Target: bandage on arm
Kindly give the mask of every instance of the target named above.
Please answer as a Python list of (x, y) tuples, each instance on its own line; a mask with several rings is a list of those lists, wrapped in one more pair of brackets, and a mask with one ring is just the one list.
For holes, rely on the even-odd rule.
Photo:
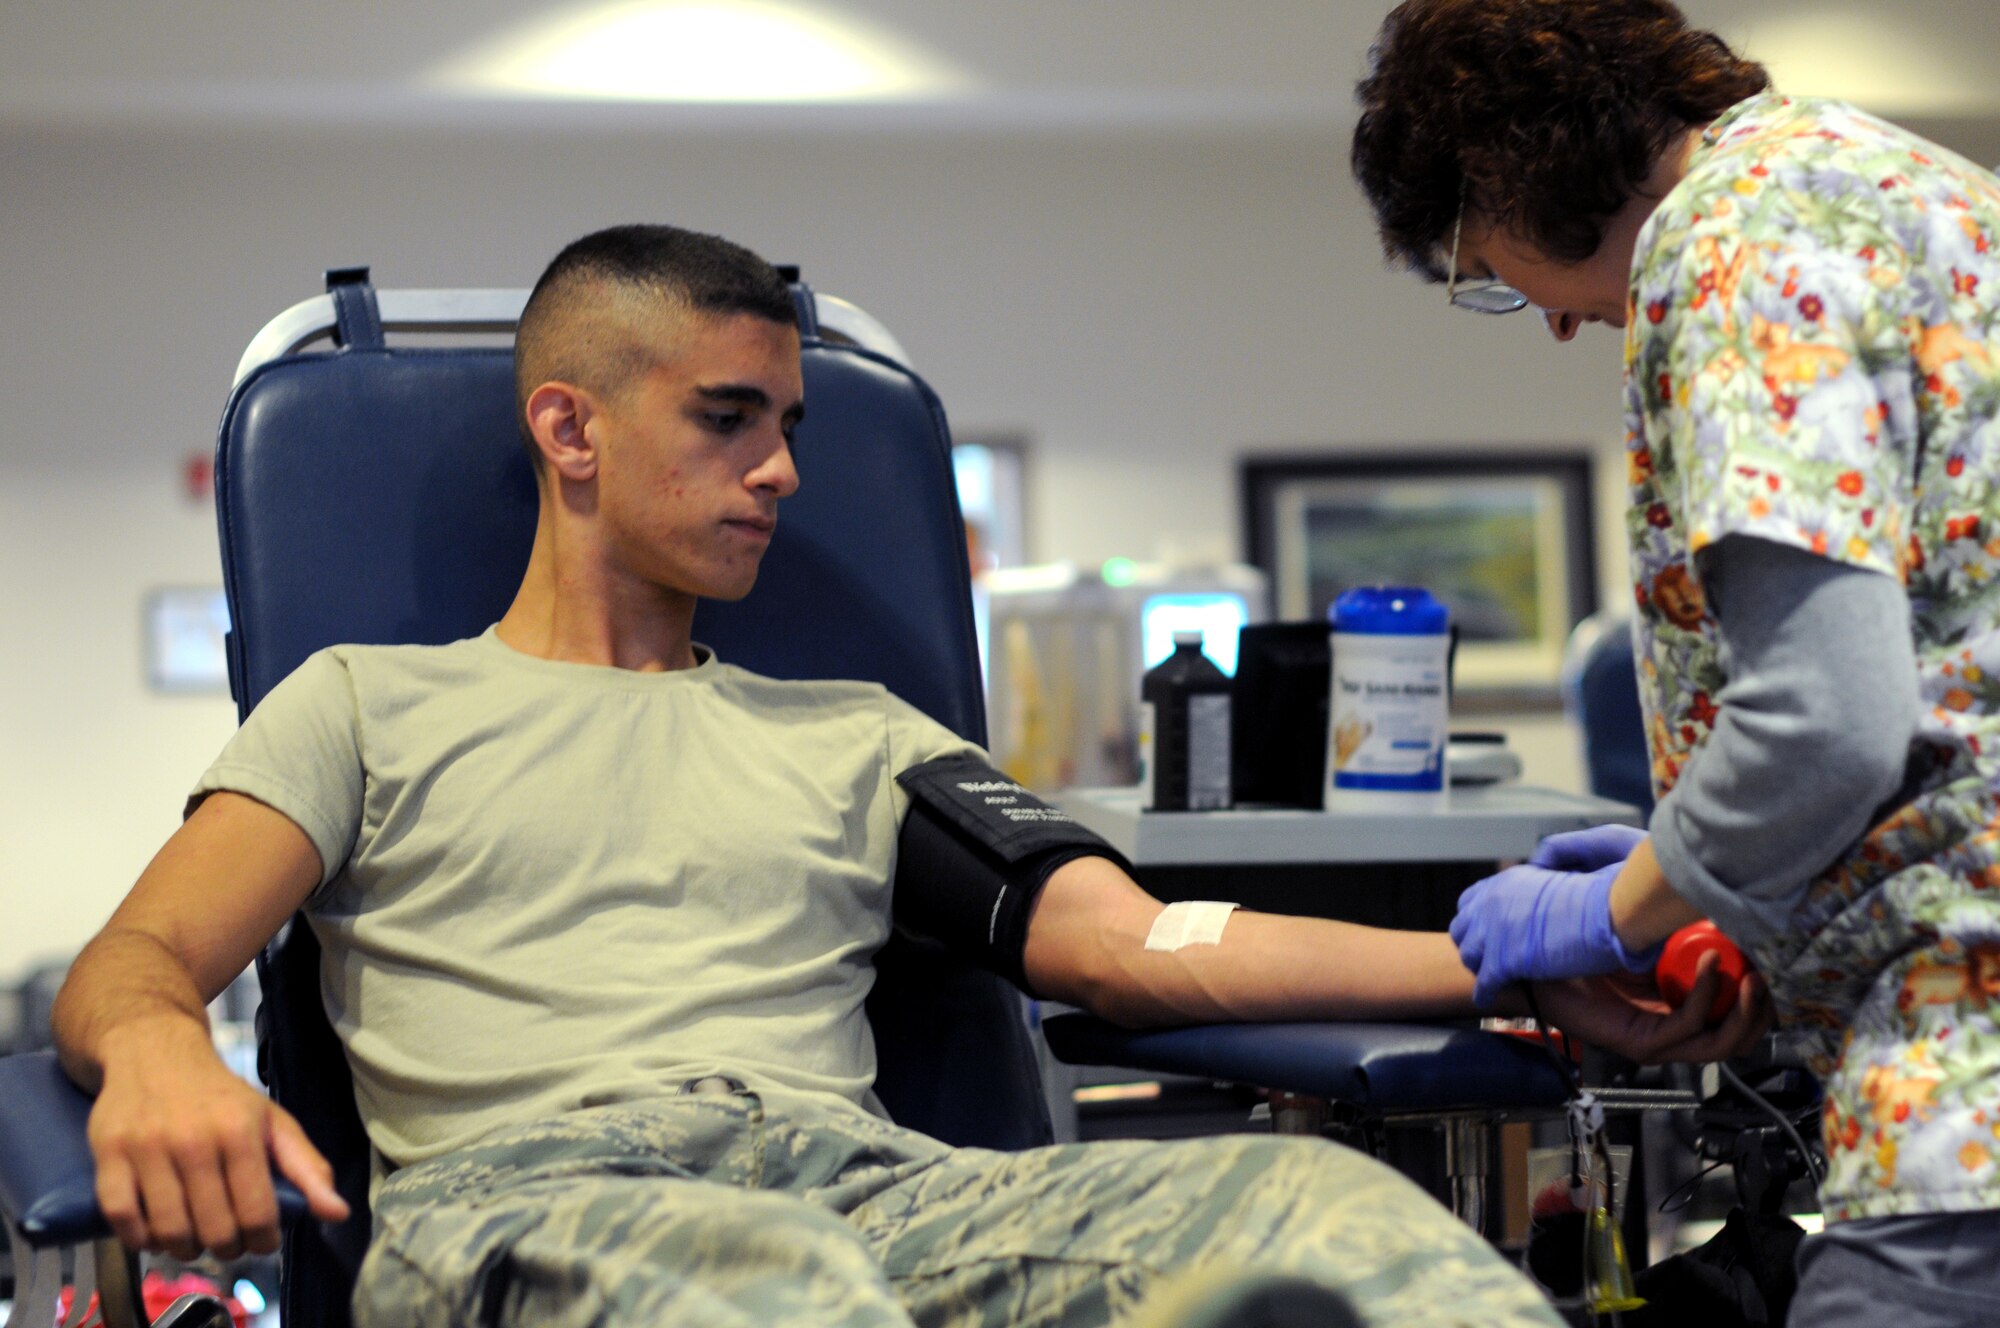
[(1100, 837), (1041, 800), (974, 755), (958, 755), (924, 763), (896, 777), (912, 801), (900, 832), (892, 912), (897, 930), (936, 944), (1030, 992), (1022, 964), (1033, 903), (1050, 876), (1065, 863), (1084, 856), (1106, 857), (1129, 874), (1131, 865)]
[(1154, 952), (1175, 952), (1194, 945), (1219, 945), (1229, 916), (1239, 906), (1233, 903), (1209, 901), (1184, 901), (1166, 905), (1149, 930), (1144, 949)]

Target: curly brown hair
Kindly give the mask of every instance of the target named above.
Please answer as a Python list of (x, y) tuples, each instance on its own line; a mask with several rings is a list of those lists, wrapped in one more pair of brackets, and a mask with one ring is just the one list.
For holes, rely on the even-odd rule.
[(1354, 173), (1371, 202), (1387, 257), (1437, 282), (1446, 281), (1446, 250), (1461, 205), (1559, 261), (1578, 262), (1597, 252), (1609, 221), (1647, 178), (1662, 151), (1684, 129), (1711, 121), (1731, 105), (1771, 85), (1763, 66), (1740, 58), (1715, 34), (1692, 28), (1669, 0), (1407, 0), (1390, 12), (1370, 52), (1370, 72), (1356, 87), (1362, 110), (1350, 154)]

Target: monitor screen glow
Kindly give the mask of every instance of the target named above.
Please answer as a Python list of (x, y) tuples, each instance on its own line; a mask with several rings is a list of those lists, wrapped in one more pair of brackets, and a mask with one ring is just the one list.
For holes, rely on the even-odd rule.
[(219, 587), (170, 587), (153, 590), (147, 597), (145, 608), (145, 647), (148, 681), (155, 691), (170, 693), (227, 693), (228, 679), (225, 642), (230, 623), (224, 591)]
[(1203, 653), (1226, 674), (1233, 676), (1237, 664), (1239, 632), (1249, 619), (1247, 598), (1238, 592), (1163, 593), (1148, 597), (1141, 608), (1141, 643), (1144, 669), (1151, 669), (1173, 653), (1175, 632), (1200, 631), (1203, 635)]

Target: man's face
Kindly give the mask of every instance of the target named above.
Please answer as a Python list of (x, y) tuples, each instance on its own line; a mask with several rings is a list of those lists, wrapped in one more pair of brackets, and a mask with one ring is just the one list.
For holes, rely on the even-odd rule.
[(600, 408), (587, 427), (598, 454), (596, 498), (611, 580), (699, 598), (735, 600), (749, 593), (775, 527), (777, 503), (798, 488), (790, 438), (804, 411), (799, 338), (796, 329), (752, 315), (692, 316), (661, 350), (657, 364)]

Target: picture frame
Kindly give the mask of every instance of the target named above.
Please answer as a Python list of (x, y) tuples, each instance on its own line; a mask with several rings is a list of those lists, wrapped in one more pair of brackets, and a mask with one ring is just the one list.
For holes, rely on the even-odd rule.
[(225, 592), (221, 586), (161, 586), (147, 591), (142, 603), (144, 670), (150, 691), (170, 695), (227, 695), (229, 690), (226, 649), (229, 615)]
[(1571, 630), (1597, 608), (1592, 456), (1587, 449), (1529, 454), (1449, 451), (1245, 457), (1240, 473), (1247, 558), (1268, 575), (1278, 619), (1324, 621), (1335, 597), (1356, 584), (1424, 585), (1448, 605), (1459, 638), (1454, 663), (1454, 707), (1490, 711), (1558, 707), (1561, 662)]
[(968, 551), (975, 574), (993, 567), (1019, 566), (1028, 564), (1028, 514), (1027, 510), (1029, 451), (1025, 438), (1013, 435), (972, 435), (953, 438), (952, 453), (955, 482), (968, 538)]

